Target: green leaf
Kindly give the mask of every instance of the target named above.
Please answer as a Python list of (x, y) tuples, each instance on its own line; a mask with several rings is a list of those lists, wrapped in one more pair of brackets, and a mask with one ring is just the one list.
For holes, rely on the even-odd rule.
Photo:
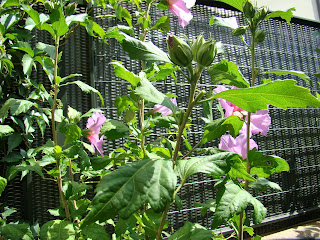
[(104, 29), (95, 22), (89, 19), (87, 19), (84, 23), (80, 22), (80, 25), (84, 26), (86, 29), (88, 34), (93, 37), (98, 37), (95, 34), (95, 33), (104, 40), (106, 34), (105, 33)]
[(15, 131), (14, 130), (13, 128), (12, 128), (8, 125), (0, 125), (0, 138), (1, 138), (10, 134)]
[(210, 156), (202, 157), (198, 157), (192, 158), (185, 160), (180, 160), (177, 162), (177, 166), (176, 170), (179, 177), (184, 181), (192, 175), (199, 173), (204, 173), (212, 175), (219, 177), (224, 176), (230, 169), (228, 161), (237, 154), (230, 152), (220, 152)]
[(203, 240), (214, 239), (215, 234), (214, 233), (213, 231), (208, 230), (204, 227), (199, 224), (195, 223), (192, 223), (187, 221), (187, 223), (186, 221), (183, 227), (182, 227), (178, 230), (172, 235), (167, 239), (170, 240)]
[(70, 27), (70, 24), (77, 22), (77, 23), (80, 22), (86, 22), (86, 21), (88, 18), (88, 14), (86, 13), (80, 13), (82, 14), (71, 15), (66, 17), (65, 21), (68, 27), (69, 25)]
[(3, 162), (7, 162), (11, 163), (13, 162), (17, 162), (23, 159), (22, 158), (22, 157), (20, 153), (14, 152), (10, 152), (8, 155), (3, 158), (2, 159)]
[(307, 76), (304, 72), (291, 70), (271, 70), (266, 72), (265, 73), (265, 74), (269, 74), (272, 73), (277, 75), (280, 76), (289, 74), (294, 75), (301, 78), (302, 79), (308, 84), (312, 86), (313, 85), (311, 80), (309, 76)]
[(310, 90), (296, 85), (296, 81), (292, 80), (283, 80), (285, 81), (277, 80), (279, 81), (272, 82), (254, 87), (243, 89), (233, 89), (221, 92), (215, 95), (214, 94), (214, 98), (222, 98), (227, 100), (231, 102), (242, 109), (251, 112), (255, 112), (259, 110), (268, 109), (268, 104), (272, 105), (279, 108), (286, 109), (289, 107), (296, 107), (305, 108), (308, 106), (316, 107), (320, 107), (320, 101), (312, 95), (310, 94)]
[(19, 0), (3, 0), (1, 4), (1, 7), (5, 8), (10, 7), (19, 6), (20, 4)]
[(51, 239), (60, 240), (74, 240), (75, 238), (75, 231), (74, 227), (72, 223), (66, 220), (51, 220), (43, 225), (40, 230), (40, 239), (43, 240), (53, 240)]
[(68, 117), (70, 121), (70, 123), (76, 124), (80, 121), (82, 113), (73, 108), (69, 106), (68, 107)]
[(122, 95), (124, 96), (118, 96), (115, 101), (115, 105), (117, 106), (117, 112), (120, 117), (121, 113), (129, 109), (131, 111), (137, 111), (139, 109), (135, 101), (130, 97), (126, 95)]
[(205, 129), (202, 140), (200, 145), (202, 145), (209, 141), (211, 141), (215, 139), (220, 137), (228, 131), (230, 131), (230, 133), (233, 137), (237, 136), (239, 132), (243, 125), (243, 122), (239, 117), (235, 116), (230, 116), (224, 118), (218, 119), (211, 122), (206, 123), (205, 128)]
[(32, 49), (31, 45), (27, 42), (18, 41), (18, 42), (13, 45), (12, 47), (13, 49), (17, 49), (23, 51), (28, 54), (32, 57), (34, 57), (34, 51)]
[(256, 178), (257, 182), (251, 182), (249, 183), (249, 187), (254, 188), (256, 190), (263, 192), (267, 190), (268, 188), (269, 187), (273, 189), (278, 191), (282, 191), (281, 187), (277, 183), (269, 181), (268, 179), (260, 177)]
[(48, 54), (51, 59), (55, 59), (56, 56), (54, 55), (56, 54), (55, 51), (55, 46), (47, 44), (40, 42), (38, 42), (36, 46), (35, 51), (44, 51)]
[(246, 2), (246, 0), (219, 0), (217, 1), (223, 2), (237, 9), (242, 12), (243, 8), (244, 2)]
[(86, 239), (95, 240), (109, 240), (110, 238), (110, 237), (107, 233), (103, 226), (99, 225), (95, 223), (93, 223), (83, 229), (82, 232), (86, 237)]
[(71, 74), (65, 77), (61, 78), (60, 82), (58, 84), (62, 83), (63, 82), (68, 79), (75, 77), (80, 77), (83, 75), (81, 74)]
[(295, 8), (291, 8), (286, 11), (287, 12), (281, 11), (276, 11), (267, 15), (265, 19), (266, 20), (270, 18), (274, 18), (279, 17), (287, 21), (288, 24), (290, 24), (290, 22), (293, 16), (293, 11), (297, 10)]
[(109, 64), (112, 64), (114, 68), (114, 72), (116, 76), (127, 81), (134, 87), (138, 86), (137, 85), (140, 81), (141, 80), (140, 77), (139, 77), (133, 73), (127, 70), (121, 63), (122, 62), (115, 61), (113, 61)]
[(6, 118), (8, 115), (9, 108), (11, 113), (14, 116), (16, 116), (22, 113), (26, 113), (31, 107), (36, 106), (37, 108), (37, 104), (27, 100), (10, 98), (10, 99), (7, 100), (0, 110), (0, 118)]
[(52, 9), (51, 12), (50, 17), (51, 25), (54, 31), (57, 36), (58, 37), (62, 36), (66, 33), (67, 33), (69, 29), (67, 23), (66, 25), (65, 17), (63, 13), (62, 9), (60, 5), (56, 5), (56, 8)]
[(178, 111), (179, 109), (176, 105), (171, 102), (170, 98), (169, 98), (165, 95), (157, 90), (152, 84), (150, 81), (145, 78), (141, 78), (141, 84), (140, 86), (136, 88), (135, 93), (146, 100), (151, 102), (165, 106), (172, 110), (174, 112)]
[(85, 83), (81, 81), (75, 81), (73, 82), (69, 82), (62, 85), (60, 86), (64, 86), (72, 84), (76, 84), (83, 92), (88, 93), (94, 93), (98, 94), (98, 95), (100, 98), (102, 105), (104, 105), (104, 101), (102, 96), (100, 92), (94, 88)]
[(0, 227), (0, 231), (1, 235), (5, 237), (6, 239), (15, 240), (19, 240), (23, 239), (26, 240), (33, 239), (32, 234), (32, 233), (29, 229), (29, 225), (26, 223), (22, 224), (7, 224)]
[(0, 176), (0, 197), (2, 193), (7, 185), (7, 179)]
[(113, 140), (120, 138), (121, 138), (127, 135), (129, 131), (129, 128), (124, 124), (116, 120), (112, 120), (108, 119), (102, 127), (100, 131), (101, 135), (105, 135), (108, 139)]
[(98, 221), (104, 221), (115, 216), (117, 213), (122, 218), (126, 219), (146, 203), (150, 203), (155, 212), (159, 212), (163, 210), (168, 202), (173, 201), (173, 193), (176, 186), (177, 179), (173, 169), (172, 162), (169, 160), (159, 159), (161, 160), (144, 160), (123, 166), (102, 178), (96, 189), (96, 195), (93, 200), (91, 206), (91, 210), (84, 220), (82, 227)]
[(80, 139), (81, 135), (81, 130), (77, 125), (71, 124), (67, 126), (65, 138), (64, 145), (69, 144), (76, 140)]
[(250, 85), (244, 77), (235, 63), (227, 61), (228, 60), (223, 60), (218, 63), (212, 66), (208, 71), (211, 77), (211, 80), (212, 84), (225, 83), (223, 84), (231, 85), (235, 86), (239, 88), (248, 88)]
[(13, 134), (9, 136), (8, 141), (8, 153), (12, 151), (15, 148), (19, 146), (23, 139), (23, 138), (20, 133), (16, 132), (14, 133)]
[(33, 63), (34, 65), (34, 61), (33, 59), (29, 54), (25, 54), (22, 59), (23, 69), (23, 73), (29, 76), (31, 74)]
[(20, 164), (20, 165), (15, 166), (15, 169), (18, 171), (22, 171), (20, 172), (27, 171), (33, 171), (37, 173), (43, 178), (45, 178), (43, 173), (42, 171), (42, 167), (38, 164), (40, 163), (37, 163), (33, 162), (33, 164), (30, 160), (30, 164), (32, 165), (25, 165), (25, 163)]
[(233, 29), (239, 28), (238, 27), (238, 25), (236, 17), (223, 18), (215, 16), (212, 16), (209, 22), (210, 25), (214, 25), (227, 27)]
[(169, 32), (170, 28), (170, 18), (166, 16), (162, 16), (162, 17), (158, 19), (155, 25), (151, 27), (151, 30), (159, 30), (164, 33), (165, 33)]
[(234, 213), (239, 214), (244, 211), (247, 207), (250, 202), (254, 207), (254, 213), (253, 218), (255, 224), (261, 223), (266, 215), (266, 208), (248, 192), (232, 182), (229, 181), (226, 185), (219, 189), (217, 193), (217, 205), (216, 210), (214, 214), (214, 219), (212, 225), (212, 230), (224, 223), (232, 217)]
[(238, 155), (237, 154), (234, 158), (230, 159), (229, 164), (230, 162), (231, 168), (231, 169), (229, 173), (227, 174), (233, 179), (246, 179), (250, 181), (257, 181), (251, 175), (247, 173), (247, 169), (246, 165), (242, 160), (242, 158)]
[(171, 63), (170, 59), (168, 58), (167, 54), (160, 49), (151, 42), (143, 42), (127, 35), (126, 35), (122, 42), (123, 49), (129, 53), (129, 57), (132, 59), (137, 59), (145, 61), (162, 61)]
[(268, 177), (275, 172), (279, 173), (283, 171), (287, 171), (291, 170), (287, 162), (283, 159), (279, 157), (275, 156), (268, 156), (264, 155), (260, 152), (257, 152), (256, 149), (252, 149), (254, 150), (249, 151), (249, 155), (248, 160), (249, 158), (252, 167), (250, 171), (251, 174), (255, 174), (260, 177)]
[(40, 24), (40, 20), (39, 13), (31, 7), (32, 6), (22, 4), (22, 6), (21, 4), (23, 10), (28, 13), (29, 16), (31, 17), (35, 24), (36, 25)]

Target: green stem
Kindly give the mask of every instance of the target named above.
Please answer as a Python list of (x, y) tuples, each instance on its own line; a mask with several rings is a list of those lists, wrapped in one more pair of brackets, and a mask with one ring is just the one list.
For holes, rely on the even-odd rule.
[[(55, 49), (54, 70), (54, 77), (53, 81), (54, 81), (53, 87), (54, 93), (53, 102), (51, 112), (51, 124), (53, 139), (54, 145), (56, 146), (58, 145), (57, 138), (57, 134), (55, 120), (55, 112), (57, 104), (57, 97), (59, 90), (59, 86), (56, 81), (56, 80), (58, 73), (58, 65), (59, 45), (60, 39), (58, 36), (55, 41)], [(66, 218), (70, 221), (71, 221), (71, 217), (69, 208), (63, 192), (62, 178), (61, 173), (60, 157), (56, 157), (56, 166), (58, 173), (57, 182), (60, 196), (62, 204), (64, 208), (66, 214)]]

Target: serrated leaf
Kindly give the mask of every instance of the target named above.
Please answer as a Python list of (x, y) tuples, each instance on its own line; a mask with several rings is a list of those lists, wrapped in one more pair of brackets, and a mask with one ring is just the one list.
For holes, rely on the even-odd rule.
[(163, 16), (157, 20), (156, 24), (151, 27), (151, 30), (160, 30), (160, 31), (165, 33), (169, 32), (170, 28), (170, 21), (169, 17), (165, 16)]
[(8, 125), (0, 125), (0, 138), (1, 138), (10, 134), (15, 131), (14, 130), (13, 128), (12, 128)]
[(212, 84), (225, 83), (223, 84), (231, 85), (235, 86), (239, 88), (248, 88), (250, 85), (246, 79), (244, 77), (235, 63), (227, 61), (228, 60), (223, 60), (218, 63), (213, 65), (208, 71), (211, 77), (211, 80)]
[(205, 173), (219, 177), (224, 176), (230, 169), (228, 162), (230, 158), (234, 157), (237, 154), (230, 152), (220, 152), (210, 156), (200, 157), (191, 158), (186, 160), (179, 160), (176, 167), (177, 175), (184, 181), (192, 175), (199, 173)]
[(144, 160), (130, 164), (128, 164), (107, 175), (102, 178), (96, 189), (96, 195), (93, 200), (91, 206), (91, 210), (84, 220), (82, 227), (98, 221), (104, 221), (115, 216), (116, 214), (125, 219), (138, 210), (143, 205), (148, 202), (156, 212), (162, 211), (165, 207), (167, 203), (173, 200), (173, 194), (177, 181), (176, 176), (173, 170), (172, 161), (161, 159), (159, 160)]
[(60, 86), (64, 86), (72, 84), (76, 84), (83, 92), (88, 93), (94, 93), (98, 94), (98, 95), (100, 98), (102, 105), (104, 105), (104, 100), (100, 92), (94, 88), (85, 83), (81, 81), (75, 81), (73, 82), (69, 82), (65, 84), (64, 84)]
[(297, 10), (295, 8), (291, 8), (289, 9), (285, 12), (286, 11), (276, 11), (267, 15), (265, 19), (274, 18), (279, 17), (287, 21), (287, 22), (289, 25), (293, 16), (293, 11)]
[(6, 118), (8, 115), (8, 110), (10, 109), (11, 114), (14, 116), (16, 116), (22, 113), (26, 113), (32, 106), (36, 106), (37, 108), (37, 104), (27, 100), (19, 99), (15, 99), (11, 98), (7, 100), (0, 110), (0, 117), (2, 118)]
[(239, 155), (235, 155), (229, 162), (231, 166), (231, 168), (228, 174), (232, 179), (245, 179), (251, 181), (256, 181), (248, 172), (247, 174), (247, 169), (246, 165), (242, 160), (242, 159)]
[(37, 163), (30, 163), (33, 165), (25, 165), (25, 163), (23, 163), (20, 165), (15, 166), (15, 169), (18, 171), (22, 171), (20, 172), (27, 171), (33, 171), (37, 173), (43, 178), (44, 178), (44, 175), (42, 171), (42, 167)]
[(66, 23), (64, 15), (61, 7), (59, 6), (61, 5), (56, 5), (56, 8), (52, 9), (51, 12), (50, 17), (51, 25), (56, 35), (59, 37), (63, 35), (68, 32), (69, 29), (67, 24)]
[(112, 64), (114, 68), (114, 72), (116, 76), (127, 81), (134, 87), (138, 86), (137, 85), (140, 81), (140, 77), (129, 71), (121, 64), (122, 63), (117, 61), (113, 61), (109, 64)]
[(222, 98), (227, 100), (231, 102), (242, 109), (251, 112), (255, 112), (261, 110), (268, 109), (268, 104), (272, 105), (279, 108), (286, 109), (289, 107), (296, 107), (305, 108), (308, 106), (316, 107), (320, 107), (320, 101), (312, 95), (310, 94), (310, 90), (296, 85), (296, 81), (292, 80), (284, 80), (282, 81), (278, 80), (276, 81), (254, 87), (243, 89), (233, 89), (221, 92), (215, 95), (214, 94), (214, 98)]
[(76, 140), (80, 139), (81, 135), (81, 130), (77, 125), (71, 124), (73, 125), (68, 125), (66, 129), (66, 133), (65, 138), (64, 145), (69, 144)]
[(209, 24), (212, 25), (222, 26), (227, 27), (233, 29), (239, 28), (238, 27), (238, 25), (236, 17), (223, 18), (215, 16), (212, 16), (210, 19)]
[(178, 230), (172, 235), (167, 239), (170, 240), (203, 240), (214, 239), (212, 238), (216, 235), (213, 232), (213, 231), (208, 230), (199, 224), (195, 223), (192, 223), (187, 221), (187, 223), (186, 221), (183, 227), (182, 227)]
[(172, 110), (174, 112), (178, 111), (180, 109), (174, 104), (173, 104), (169, 97), (160, 92), (154, 87), (150, 81), (145, 78), (142, 78), (140, 83), (142, 84), (140, 86), (136, 88), (135, 93), (146, 100), (151, 102), (165, 106)]
[(109, 240), (110, 238), (110, 237), (107, 233), (103, 226), (99, 225), (95, 223), (91, 224), (82, 230), (82, 232), (86, 237), (87, 239), (94, 240)]
[(171, 63), (170, 59), (168, 58), (167, 54), (160, 49), (151, 42), (143, 42), (127, 35), (126, 35), (121, 44), (122, 44), (123, 49), (128, 52), (130, 58), (133, 59), (137, 59), (145, 61), (162, 61)]
[(60, 240), (74, 240), (75, 238), (75, 231), (74, 227), (72, 223), (66, 220), (51, 220), (43, 225), (40, 230), (40, 239), (43, 240), (53, 240), (51, 239)]
[(116, 120), (112, 120), (108, 119), (102, 127), (100, 131), (101, 135), (105, 135), (108, 139), (113, 140), (123, 137), (127, 135), (129, 131), (129, 128), (124, 124)]
[(17, 132), (13, 133), (13, 134), (9, 136), (8, 141), (8, 153), (12, 151), (15, 148), (20, 145), (21, 141), (22, 143), (23, 138), (20, 133)]
[(255, 174), (260, 177), (268, 177), (275, 172), (279, 173), (283, 171), (287, 171), (291, 170), (287, 162), (283, 159), (279, 157), (275, 156), (267, 156), (260, 152), (257, 152), (256, 149), (252, 149), (254, 150), (249, 151), (249, 155), (248, 160), (249, 158), (252, 167), (250, 171), (251, 174)]
[(309, 76), (307, 76), (304, 72), (300, 71), (288, 70), (271, 70), (264, 73), (269, 74), (271, 73), (280, 76), (289, 74), (297, 76), (304, 80), (305, 82), (311, 86), (312, 86), (312, 82)]
[(0, 176), (0, 197), (2, 193), (7, 185), (7, 179)]
[(229, 181), (226, 185), (219, 189), (217, 193), (217, 205), (216, 210), (214, 214), (214, 219), (212, 225), (212, 230), (224, 223), (233, 216), (234, 213), (239, 214), (244, 211), (247, 207), (250, 202), (254, 207), (254, 214), (253, 218), (255, 224), (261, 223), (266, 215), (266, 208), (256, 199), (248, 192), (232, 182)]
[(215, 139), (220, 137), (228, 131), (230, 131), (230, 133), (233, 137), (237, 136), (239, 132), (243, 125), (243, 122), (239, 117), (235, 116), (230, 116), (224, 118), (218, 119), (211, 122), (206, 123), (205, 128), (202, 139), (200, 145), (202, 145), (209, 141), (211, 141)]
[(256, 178), (257, 182), (251, 182), (249, 183), (249, 187), (254, 188), (254, 189), (262, 192), (267, 190), (268, 188), (269, 187), (273, 189), (278, 191), (282, 191), (282, 190), (278, 183), (273, 182), (268, 180), (268, 179), (260, 177)]
[(247, 0), (219, 0), (217, 1), (223, 2), (237, 9), (242, 12), (244, 3)]
[(25, 240), (29, 240), (33, 239), (32, 234), (32, 233), (29, 229), (29, 225), (25, 223), (23, 224), (7, 224), (0, 227), (0, 231), (2, 236), (3, 236), (7, 239), (14, 240), (21, 240), (21, 239)]

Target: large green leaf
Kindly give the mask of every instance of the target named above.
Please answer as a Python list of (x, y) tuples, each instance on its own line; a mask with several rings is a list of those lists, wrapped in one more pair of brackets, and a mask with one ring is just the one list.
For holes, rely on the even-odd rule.
[(247, 207), (250, 202), (254, 207), (254, 212), (253, 219), (255, 224), (261, 223), (264, 218), (265, 218), (267, 209), (256, 199), (248, 192), (232, 182), (229, 181), (226, 185), (220, 188), (217, 193), (217, 205), (216, 210), (214, 214), (214, 219), (212, 225), (212, 230), (224, 223), (233, 216), (234, 213), (239, 214), (244, 211)]
[(223, 18), (215, 16), (212, 16), (209, 22), (210, 25), (214, 25), (228, 27), (232, 29), (234, 29), (238, 28), (238, 25), (236, 17)]
[(29, 225), (25, 223), (23, 224), (7, 224), (0, 227), (0, 231), (1, 235), (7, 239), (14, 240), (21, 240), (21, 239), (25, 240), (29, 240), (33, 239), (32, 237), (32, 233), (29, 229)]
[(10, 152), (15, 148), (18, 146), (19, 146), (23, 139), (22, 135), (18, 132), (16, 132), (14, 133), (8, 137), (8, 148), (7, 152), (9, 153)]
[(237, 136), (239, 132), (243, 125), (243, 122), (239, 117), (235, 116), (230, 116), (228, 117), (222, 118), (206, 123), (204, 132), (203, 137), (201, 141), (201, 145), (205, 144), (207, 142), (215, 139), (220, 137), (228, 131), (230, 131), (230, 133), (233, 137)]
[(248, 186), (254, 189), (262, 192), (267, 190), (268, 188), (269, 187), (273, 189), (278, 191), (282, 191), (282, 190), (278, 183), (273, 182), (268, 180), (268, 179), (260, 177), (258, 177), (256, 182), (250, 182)]
[(158, 160), (145, 160), (128, 164), (109, 174), (102, 178), (96, 189), (96, 195), (93, 200), (91, 206), (91, 210), (83, 221), (83, 227), (97, 221), (104, 221), (118, 214), (120, 217), (125, 219), (135, 212), (146, 203), (150, 203), (151, 207), (157, 212), (162, 211), (168, 202), (172, 201), (173, 195), (177, 180), (176, 176), (173, 170), (172, 162), (169, 160), (160, 159)]
[(51, 220), (43, 225), (41, 228), (40, 233), (40, 239), (43, 240), (71, 240), (75, 239), (75, 230), (72, 222), (71, 222), (64, 220)]
[(239, 155), (236, 155), (239, 157), (235, 157), (231, 159), (230, 159), (229, 163), (230, 161), (231, 168), (228, 174), (232, 179), (245, 179), (251, 181), (257, 181), (248, 173), (247, 172), (247, 167), (245, 163)]
[(108, 139), (113, 140), (120, 138), (121, 138), (127, 135), (129, 131), (129, 129), (125, 124), (115, 120), (109, 119), (108, 119), (102, 127), (100, 131), (101, 135), (105, 135)]
[(213, 231), (208, 230), (204, 227), (197, 223), (186, 222), (182, 228), (181, 228), (168, 238), (168, 240), (203, 240), (214, 239), (215, 234), (214, 233)]
[(72, 84), (76, 84), (83, 92), (88, 93), (95, 93), (99, 95), (97, 96), (99, 96), (103, 106), (104, 104), (104, 100), (100, 92), (94, 88), (87, 84), (81, 81), (72, 81), (74, 82), (69, 82), (62, 85), (60, 86), (64, 86)]
[(137, 59), (145, 61), (158, 61), (171, 62), (166, 53), (164, 52), (156, 46), (151, 42), (143, 42), (127, 35), (126, 35), (121, 44), (122, 44), (124, 50), (128, 52), (130, 58), (133, 59)]
[(255, 174), (260, 177), (268, 177), (275, 172), (279, 173), (283, 171), (287, 171), (291, 170), (287, 162), (283, 159), (277, 156), (268, 156), (264, 155), (260, 152), (257, 152), (255, 148), (249, 152), (249, 156), (248, 158), (250, 161), (252, 167), (250, 171), (251, 174)]
[(241, 88), (246, 88), (250, 86), (249, 84), (240, 71), (238, 67), (235, 63), (227, 61), (228, 60), (223, 60), (218, 63), (212, 66), (208, 71), (211, 77), (211, 81), (213, 85), (214, 84), (222, 83), (235, 86)]
[(201, 173), (205, 173), (219, 177), (224, 176), (230, 169), (228, 161), (232, 158), (237, 154), (230, 152), (220, 152), (210, 156), (198, 157), (193, 158), (189, 159), (179, 160), (176, 167), (177, 175), (183, 180), (185, 180), (194, 174)]
[(246, 2), (246, 0), (219, 0), (217, 1), (223, 2), (239, 10), (240, 11), (244, 10), (243, 9), (244, 2)]
[(165, 95), (157, 90), (148, 79), (144, 78), (141, 78), (141, 84), (140, 86), (136, 88), (135, 93), (146, 100), (157, 104), (160, 104), (167, 107), (173, 111), (174, 112), (178, 111), (179, 109), (176, 105), (171, 102), (170, 98), (169, 98)]
[(0, 138), (1, 138), (10, 134), (15, 131), (14, 130), (13, 128), (12, 128), (8, 125), (0, 125)]
[(114, 72), (116, 76), (129, 82), (132, 86), (136, 87), (139, 82), (140, 82), (140, 77), (129, 71), (121, 64), (121, 62), (116, 61), (112, 61), (111, 64), (112, 64), (114, 68)]
[(34, 61), (33, 59), (29, 54), (25, 54), (22, 59), (23, 71), (23, 73), (29, 76), (31, 74), (33, 63), (34, 65)]
[(320, 107), (320, 101), (312, 95), (310, 94), (310, 90), (296, 85), (296, 81), (292, 80), (286, 80), (282, 81), (278, 80), (277, 81), (268, 83), (254, 87), (243, 89), (233, 89), (221, 92), (215, 95), (214, 94), (214, 98), (222, 98), (227, 100), (231, 102), (246, 111), (251, 112), (255, 112), (259, 110), (268, 109), (268, 104), (274, 105), (274, 106), (279, 108), (286, 109), (289, 107), (296, 107), (305, 108), (308, 106), (316, 107)]
[(0, 176), (0, 197), (2, 193), (7, 185), (7, 179)]
[(14, 116), (18, 115), (22, 113), (26, 113), (32, 106), (36, 106), (37, 108), (37, 104), (27, 100), (10, 98), (10, 99), (7, 100), (0, 110), (0, 118), (5, 118), (8, 116), (8, 112), (10, 109), (11, 114)]
[(295, 8), (291, 8), (286, 11), (287, 12), (281, 11), (276, 11), (267, 15), (265, 19), (274, 18), (279, 17), (287, 21), (288, 24), (290, 24), (291, 19), (293, 16), (293, 11), (297, 10)]
[(81, 13), (79, 14), (71, 15), (66, 17), (65, 21), (68, 26), (69, 26), (73, 23), (78, 22), (86, 22), (86, 21), (88, 18), (88, 14), (86, 13)]
[(291, 70), (271, 70), (264, 73), (267, 74), (271, 74), (269, 73), (275, 74), (279, 76), (285, 75), (289, 74), (294, 75), (301, 78), (302, 79), (308, 84), (312, 86), (312, 82), (309, 76), (307, 76), (304, 72)]
[(63, 35), (68, 32), (69, 29), (67, 24), (65, 20), (65, 17), (61, 8), (60, 5), (56, 5), (56, 7), (55, 8), (51, 10), (50, 18), (51, 22), (51, 25), (56, 35), (59, 37)]
[(86, 236), (87, 239), (94, 240), (109, 240), (110, 238), (110, 237), (107, 233), (104, 227), (95, 223), (92, 224), (83, 229), (82, 233)]

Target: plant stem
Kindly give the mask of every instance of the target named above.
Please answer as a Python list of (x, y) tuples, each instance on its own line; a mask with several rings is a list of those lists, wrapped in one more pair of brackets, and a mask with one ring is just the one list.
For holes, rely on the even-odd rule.
[[(54, 144), (56, 146), (58, 145), (57, 138), (57, 134), (55, 122), (55, 113), (57, 102), (57, 97), (59, 90), (59, 86), (56, 81), (58, 70), (58, 64), (59, 46), (60, 38), (56, 36), (55, 43), (55, 49), (54, 70), (54, 77), (53, 81), (54, 95), (52, 107), (51, 112), (51, 125)], [(71, 221), (71, 217), (69, 208), (63, 192), (62, 178), (61, 173), (60, 160), (59, 156), (56, 156), (56, 166), (58, 173), (57, 182), (61, 201), (65, 211), (66, 217), (69, 221)]]

